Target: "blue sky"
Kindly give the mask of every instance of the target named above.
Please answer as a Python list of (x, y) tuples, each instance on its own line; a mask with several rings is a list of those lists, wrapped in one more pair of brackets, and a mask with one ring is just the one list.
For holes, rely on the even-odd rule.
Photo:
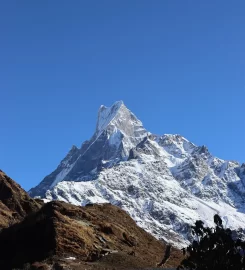
[(127, 107), (132, 110), (150, 131), (157, 134), (178, 133), (198, 145), (207, 145), (211, 153), (221, 158), (245, 162), (245, 39), (244, 31), (245, 25), (245, 1), (210, 1), (145, 0), (103, 1), (56, 1), (16, 1), (2, 1), (0, 12), (0, 117), (1, 124), (0, 141), (0, 167), (26, 189), (33, 187), (55, 168), (73, 144), (80, 146), (83, 141), (91, 137), (95, 128), (98, 108), (102, 104), (110, 106), (115, 100), (123, 100)]

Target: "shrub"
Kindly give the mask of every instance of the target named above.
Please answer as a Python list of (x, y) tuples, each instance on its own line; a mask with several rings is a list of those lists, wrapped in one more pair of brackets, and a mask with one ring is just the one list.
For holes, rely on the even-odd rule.
[(245, 261), (244, 257), (245, 253), (245, 243), (240, 239), (234, 239), (233, 234), (231, 230), (223, 227), (221, 218), (216, 214), (214, 217), (215, 228), (204, 227), (204, 223), (200, 220), (196, 221), (195, 225), (191, 227), (192, 229), (192, 233), (195, 239), (192, 244), (185, 249), (183, 249), (184, 254), (187, 254), (187, 256), (180, 264), (177, 269), (196, 270), (215, 270), (219, 269), (228, 270), (240, 270), (245, 269)]

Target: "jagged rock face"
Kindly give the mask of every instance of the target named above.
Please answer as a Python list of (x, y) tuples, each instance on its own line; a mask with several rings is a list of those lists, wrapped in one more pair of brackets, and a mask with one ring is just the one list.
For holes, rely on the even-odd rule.
[(38, 202), (29, 196), (20, 186), (4, 173), (5, 172), (0, 171), (0, 228), (8, 227), (8, 226), (21, 220), (28, 214), (32, 213), (38, 210), (42, 206)]
[[(63, 259), (71, 257), (77, 260), (81, 268), (74, 269), (84, 269), (89, 267), (83, 265), (83, 262), (91, 262), (96, 261), (104, 255), (112, 257), (118, 254), (128, 260), (128, 266), (122, 269), (130, 269), (130, 267), (153, 267), (158, 262), (162, 260), (166, 246), (161, 242), (136, 225), (136, 223), (122, 210), (110, 204), (100, 205), (92, 205), (84, 207), (80, 207), (61, 202), (51, 202), (46, 204), (36, 213), (26, 217), (22, 222), (0, 232), (0, 269), (12, 269), (17, 267), (21, 267), (26, 263), (32, 263), (49, 259), (50, 263), (54, 259), (60, 258)], [(180, 251), (173, 249), (169, 261), (169, 267), (175, 267), (180, 261), (182, 256)], [(128, 256), (132, 254), (135, 256)]]
[(102, 106), (100, 109), (95, 133), (92, 138), (84, 143), (80, 149), (73, 147), (71, 151), (54, 172), (48, 176), (35, 188), (30, 191), (31, 196), (39, 196), (53, 200), (62, 200), (79, 205), (85, 205), (90, 202), (108, 202), (120, 206), (130, 214), (139, 225), (159, 238), (169, 241), (178, 246), (186, 245), (191, 237), (189, 227), (198, 219), (204, 220), (211, 227), (213, 223), (213, 215), (217, 213), (224, 218), (226, 225), (234, 229), (245, 226), (245, 166), (233, 161), (225, 161), (212, 155), (205, 146), (197, 146), (181, 136), (166, 134), (162, 136), (157, 136), (146, 131), (141, 123), (125, 106), (122, 102), (118, 102), (109, 108)]

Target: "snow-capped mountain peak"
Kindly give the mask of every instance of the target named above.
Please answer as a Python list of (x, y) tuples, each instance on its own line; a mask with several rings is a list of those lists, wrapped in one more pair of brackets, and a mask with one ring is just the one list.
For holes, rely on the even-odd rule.
[(149, 134), (144, 128), (142, 122), (126, 107), (122, 101), (119, 101), (114, 103), (111, 107), (106, 107), (103, 105), (99, 108), (97, 123), (95, 132), (91, 139), (83, 143), (80, 149), (73, 146), (67, 155), (62, 161), (55, 171), (48, 176), (35, 188), (30, 191), (31, 196), (41, 195), (43, 196), (47, 189), (52, 188), (60, 182), (66, 179), (73, 180), (83, 180), (87, 181), (93, 179), (102, 167), (109, 167), (121, 160), (127, 160), (129, 155), (130, 149), (136, 147), (139, 142)]
[(103, 105), (101, 105), (99, 110), (98, 112), (98, 116), (96, 128), (96, 132), (94, 133), (98, 134), (103, 131), (116, 116), (122, 105), (124, 105), (123, 102), (124, 101), (116, 101), (111, 107), (107, 107)]
[(190, 239), (189, 227), (198, 219), (204, 220), (208, 225), (212, 225), (213, 215), (217, 213), (225, 218), (228, 227), (235, 228), (245, 226), (245, 166), (233, 161), (225, 161), (212, 155), (206, 146), (197, 146), (180, 135), (165, 134), (161, 136), (157, 136), (147, 131), (140, 120), (125, 106), (123, 101), (115, 102), (111, 107), (100, 106), (95, 133), (90, 140), (84, 142), (80, 149), (73, 147), (54, 172), (49, 175), (36, 187), (30, 190), (31, 196), (40, 196), (44, 198), (62, 200), (79, 205), (90, 203), (110, 202), (125, 209), (138, 224), (156, 236), (179, 246), (185, 245)]
[[(124, 136), (137, 137), (142, 137), (142, 134), (145, 135), (146, 130), (145, 130), (141, 121), (124, 105), (123, 101), (119, 101), (114, 103), (111, 107), (107, 107), (103, 105), (99, 109), (97, 122), (95, 135), (93, 136), (99, 136), (102, 132), (106, 130), (110, 133), (116, 132), (120, 131)], [(141, 132), (144, 131), (143, 133)]]

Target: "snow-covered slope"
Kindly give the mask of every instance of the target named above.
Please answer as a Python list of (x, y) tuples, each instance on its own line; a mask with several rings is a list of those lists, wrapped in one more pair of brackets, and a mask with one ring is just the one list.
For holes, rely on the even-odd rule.
[(198, 219), (202, 219), (209, 225), (213, 225), (213, 215), (217, 213), (222, 216), (227, 226), (236, 229), (245, 226), (245, 166), (233, 161), (225, 161), (211, 155), (205, 146), (196, 146), (181, 136), (166, 134), (162, 136), (157, 136), (145, 130), (142, 124), (133, 113), (128, 110), (121, 100), (108, 108), (104, 106), (100, 106), (95, 133), (90, 140), (83, 143), (80, 149), (74, 146), (55, 171), (48, 176), (36, 187), (30, 190), (31, 196), (40, 196), (47, 199), (54, 200), (58, 199), (78, 205), (83, 205), (91, 203), (109, 202), (124, 208), (139, 225), (156, 236), (181, 247), (186, 244), (190, 238), (190, 232), (189, 227)]

